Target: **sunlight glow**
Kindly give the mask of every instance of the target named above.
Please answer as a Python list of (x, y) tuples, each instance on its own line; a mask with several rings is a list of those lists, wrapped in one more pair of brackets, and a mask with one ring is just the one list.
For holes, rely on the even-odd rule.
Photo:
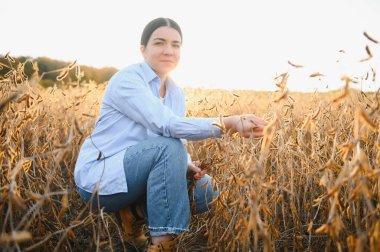
[[(2, 34), (0, 42), (0, 55), (10, 51), (13, 56), (46, 56), (56, 59), (70, 61), (77, 59), (80, 64), (96, 66), (113, 66), (120, 68), (142, 60), (139, 49), (140, 35), (146, 23), (159, 16), (174, 18), (183, 30), (183, 45), (181, 63), (172, 75), (181, 86), (233, 89), (276, 90), (273, 79), (278, 74), (288, 71), (290, 75), (288, 87), (291, 91), (313, 91), (317, 89), (321, 91), (336, 89), (342, 86), (341, 75), (362, 77), (372, 68), (380, 72), (380, 44), (376, 44), (363, 37), (364, 30), (376, 38), (380, 40), (380, 1), (368, 0), (304, 1), (300, 0), (282, 1), (228, 1), (214, 0), (202, 1), (198, 0), (190, 1), (160, 0), (127, 1), (71, 0), (60, 1), (38, 0), (34, 1), (22, 0), (3, 0), (0, 21), (2, 25)], [(354, 86), (366, 90), (376, 90), (380, 86), (370, 78)], [(374, 58), (365, 62), (358, 61), (366, 56), (365, 45), (370, 47)], [(325, 77), (317, 78), (308, 77), (315, 72), (323, 73)], [(306, 67), (296, 68), (290, 65), (288, 61)]]

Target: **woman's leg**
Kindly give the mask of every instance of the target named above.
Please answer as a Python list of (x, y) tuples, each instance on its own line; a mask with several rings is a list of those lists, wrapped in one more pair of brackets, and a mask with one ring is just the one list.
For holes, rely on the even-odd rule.
[(198, 214), (203, 213), (211, 209), (209, 205), (209, 203), (219, 195), (220, 191), (215, 181), (210, 176), (206, 174), (202, 179), (196, 180), (192, 194), (192, 198), (191, 201), (194, 202), (195, 208), (193, 212), (193, 214)]
[(130, 148), (126, 153), (124, 163), (125, 163), (126, 177), (134, 180), (141, 175), (141, 171), (144, 171), (145, 183), (141, 184), (136, 188), (139, 192), (144, 191), (146, 194), (146, 205), (144, 212), (147, 218), (147, 225), (151, 235), (153, 244), (157, 244), (163, 241), (171, 240), (173, 238), (168, 234), (176, 234), (187, 230), (189, 222), (190, 209), (187, 188), (186, 171), (187, 173), (187, 156), (183, 144), (177, 139), (161, 137), (156, 137), (148, 142), (144, 142)]
[[(220, 190), (216, 186), (216, 182), (209, 175), (205, 175), (202, 179), (196, 180), (193, 191), (191, 201), (195, 203), (195, 208), (192, 214), (198, 214), (203, 213), (207, 211), (211, 208), (208, 204), (219, 195)], [(116, 212), (123, 208), (129, 204), (136, 204), (142, 212), (138, 211), (138, 215), (142, 214), (147, 218), (147, 212), (146, 195), (142, 194), (135, 198), (137, 194), (132, 196), (131, 193), (118, 193), (119, 194), (107, 195), (100, 195), (100, 199), (101, 203), (100, 207), (104, 207), (106, 211), (112, 212)], [(86, 202), (90, 199), (92, 194), (78, 188), (79, 193), (84, 201)], [(133, 188), (133, 180), (129, 179), (129, 184), (130, 192)], [(97, 206), (97, 200), (96, 195), (93, 204), (94, 208), (98, 207)]]
[[(177, 139), (158, 136), (135, 145), (126, 150), (124, 160), (124, 167), (128, 188), (128, 193), (118, 193), (110, 195), (99, 195), (100, 203), (100, 207), (109, 212), (116, 212), (123, 208), (127, 205), (137, 203), (143, 205), (147, 201), (147, 205), (144, 210), (144, 214), (148, 217), (149, 211), (149, 206), (160, 207), (162, 206), (167, 207), (170, 201), (174, 198), (176, 203), (184, 202), (184, 205), (188, 204), (186, 176), (187, 166), (187, 158), (185, 149), (181, 142)], [(86, 203), (90, 200), (92, 194), (78, 188), (79, 194)], [(166, 211), (166, 215), (176, 215), (178, 211), (174, 211), (175, 206), (171, 206)], [(97, 195), (93, 196), (93, 208), (97, 208)], [(158, 220), (154, 217), (155, 212), (153, 209), (152, 218)], [(170, 219), (178, 219), (176, 216)], [(180, 198), (179, 202), (176, 198)]]
[(96, 210), (97, 208), (98, 210), (98, 196), (100, 201), (99, 208), (99, 209), (103, 208), (107, 212), (116, 212), (123, 208), (127, 205), (132, 204), (136, 201), (135, 197), (131, 197), (131, 194), (127, 193), (118, 193), (110, 195), (94, 195), (80, 188), (77, 188), (79, 194), (83, 200), (83, 201), (87, 203), (91, 198), (92, 196), (92, 209)]
[[(160, 136), (155, 138), (147, 140), (129, 148), (125, 153), (124, 166), (128, 187), (128, 193), (121, 193), (110, 195), (99, 195), (100, 207), (104, 207), (106, 211), (116, 212), (128, 205), (133, 204), (137, 204), (141, 206), (145, 216), (147, 225), (154, 243), (167, 240), (172, 238), (167, 234), (173, 234), (180, 233), (187, 230), (189, 223), (190, 208), (188, 196), (186, 175), (187, 171), (187, 156), (184, 147), (180, 141), (176, 139), (163, 137)], [(197, 206), (195, 213), (200, 213), (208, 210), (208, 203), (219, 193), (213, 191), (213, 183), (208, 175), (204, 178), (197, 181), (194, 191), (194, 200)], [(80, 190), (78, 191), (86, 202), (90, 199), (91, 194)], [(93, 205), (97, 207), (97, 197), (95, 196), (93, 200)], [(204, 187), (200, 186), (208, 181), (208, 185)]]
[(148, 222), (148, 226), (151, 236), (158, 236), (183, 232), (188, 228), (190, 214), (186, 175), (187, 171), (187, 157), (185, 149), (182, 143), (177, 139), (162, 137), (156, 137), (148, 142), (139, 144), (138, 148), (131, 147), (127, 152), (125, 158), (126, 177), (134, 179), (140, 176), (138, 170), (145, 170), (145, 183), (137, 190), (146, 192), (146, 210), (144, 211), (147, 216)]

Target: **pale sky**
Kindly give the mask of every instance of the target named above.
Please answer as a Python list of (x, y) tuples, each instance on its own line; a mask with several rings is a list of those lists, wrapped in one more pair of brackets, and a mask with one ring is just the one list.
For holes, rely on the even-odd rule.
[[(151, 20), (158, 17), (169, 17), (178, 22), (183, 32), (183, 45), (180, 65), (171, 75), (180, 86), (233, 89), (276, 90), (273, 78), (278, 74), (289, 72), (288, 90), (293, 91), (324, 91), (341, 87), (343, 83), (339, 78), (344, 75), (362, 76), (373, 67), (378, 73), (377, 81), (373, 84), (371, 73), (369, 80), (352, 86), (366, 90), (377, 90), (380, 86), (380, 44), (374, 44), (363, 36), (364, 31), (380, 41), (380, 0), (280, 0), (252, 1), (198, 0), (185, 1), (175, 0), (110, 0), (106, 1), (92, 0), (1, 0), (0, 19), (1, 24), (0, 47), (0, 54), (10, 53), (14, 56), (46, 56), (56, 59), (68, 61), (77, 60), (79, 64), (92, 65), (97, 67), (114, 66), (119, 69), (142, 60), (139, 49), (140, 37), (144, 26)], [(374, 57), (369, 61), (360, 63), (359, 60), (367, 56), (365, 45), (369, 46)], [(326, 76), (320, 79), (308, 77), (317, 70)], [(288, 64), (288, 60), (306, 67), (296, 69)]]

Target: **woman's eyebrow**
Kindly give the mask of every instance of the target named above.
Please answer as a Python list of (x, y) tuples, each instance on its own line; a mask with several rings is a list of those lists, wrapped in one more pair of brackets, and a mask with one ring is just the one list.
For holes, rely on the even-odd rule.
[[(161, 38), (157, 37), (159, 38), (155, 38), (152, 40), (157, 40), (165, 42), (166, 40), (163, 38)], [(181, 42), (177, 40), (174, 40), (173, 43), (176, 43), (181, 44)]]

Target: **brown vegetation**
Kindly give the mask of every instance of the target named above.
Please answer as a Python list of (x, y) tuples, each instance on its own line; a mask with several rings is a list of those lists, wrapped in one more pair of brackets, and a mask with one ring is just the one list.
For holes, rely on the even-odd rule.
[[(265, 131), (265, 136), (262, 140), (243, 139), (235, 135), (190, 144), (189, 149), (195, 159), (199, 159), (210, 169), (221, 190), (220, 198), (213, 201), (214, 211), (192, 218), (191, 230), (181, 237), (180, 250), (190, 249), (225, 251), (273, 250), (310, 251), (330, 250), (343, 251), (380, 251), (380, 174), (379, 93), (363, 93), (348, 88), (349, 78), (344, 78), (346, 85), (341, 93), (311, 94), (291, 93), (286, 90), (284, 77), (281, 82), (280, 97), (277, 93), (262, 92), (186, 89), (189, 116), (213, 116), (250, 113), (258, 114), (270, 122)], [(82, 142), (92, 129), (99, 109), (105, 85), (68, 85), (63, 88), (42, 89), (25, 78), (21, 68), (10, 68), (7, 76), (0, 78), (0, 229), (0, 248), (4, 251), (54, 251), (91, 250), (117, 251), (129, 248), (128, 244), (122, 241), (122, 234), (114, 215), (100, 211), (92, 212), (81, 200), (77, 194), (73, 178), (73, 171), (77, 155)]]

